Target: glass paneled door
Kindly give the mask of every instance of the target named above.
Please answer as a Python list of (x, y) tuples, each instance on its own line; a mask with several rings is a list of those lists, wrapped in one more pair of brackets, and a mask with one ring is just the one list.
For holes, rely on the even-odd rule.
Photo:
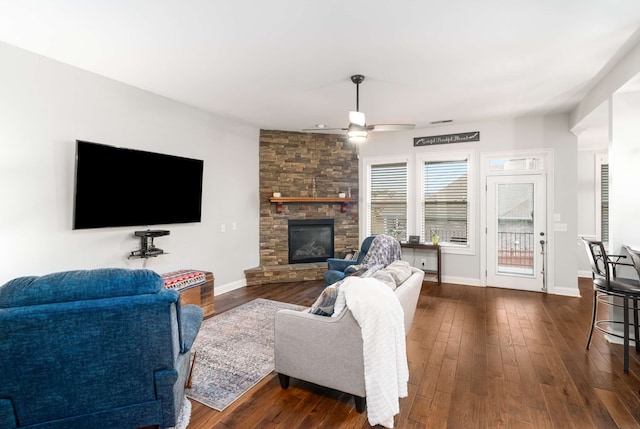
[(544, 247), (546, 243), (546, 196), (545, 175), (529, 175), (487, 176), (487, 286), (492, 286), (533, 291), (544, 291)]

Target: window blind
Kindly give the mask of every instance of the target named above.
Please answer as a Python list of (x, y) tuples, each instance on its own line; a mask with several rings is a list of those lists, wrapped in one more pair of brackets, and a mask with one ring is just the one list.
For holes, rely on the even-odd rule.
[(609, 183), (608, 164), (601, 164), (601, 233), (601, 242), (609, 242), (609, 227), (608, 223), (609, 211)]
[(371, 192), (367, 223), (369, 227), (369, 234), (386, 234), (402, 240), (406, 239), (407, 223), (407, 163), (402, 163), (371, 165), (370, 188)]
[(423, 170), (423, 213), (422, 236), (426, 241), (430, 241), (432, 234), (438, 234), (440, 243), (466, 245), (468, 240), (469, 211), (468, 206), (468, 160), (425, 162)]

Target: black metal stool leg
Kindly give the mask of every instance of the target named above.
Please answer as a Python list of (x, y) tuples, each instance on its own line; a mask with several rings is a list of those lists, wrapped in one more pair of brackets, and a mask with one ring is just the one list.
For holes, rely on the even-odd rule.
[(640, 352), (640, 341), (639, 332), (640, 330), (638, 322), (639, 317), (638, 312), (638, 298), (634, 296), (633, 300), (633, 304), (634, 326), (634, 341), (636, 350), (636, 354)]
[(594, 290), (593, 303), (593, 308), (591, 326), (590, 333), (588, 339), (587, 346), (586, 344), (586, 349), (589, 350), (591, 341), (592, 339), (595, 322), (596, 318), (597, 306), (597, 292), (598, 291)]
[(623, 298), (623, 319), (624, 351), (624, 373), (629, 373), (629, 313), (628, 315), (629, 307), (629, 298), (626, 294)]

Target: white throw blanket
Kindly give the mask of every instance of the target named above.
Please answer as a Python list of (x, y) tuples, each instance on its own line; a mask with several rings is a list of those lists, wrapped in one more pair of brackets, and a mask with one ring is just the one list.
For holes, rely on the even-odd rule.
[(365, 381), (368, 420), (371, 426), (378, 424), (388, 428), (393, 428), (395, 415), (399, 413), (399, 398), (408, 396), (408, 364), (407, 364), (403, 309), (393, 291), (383, 283), (373, 278), (350, 277), (339, 287), (344, 289), (345, 304), (352, 312), (362, 331)]

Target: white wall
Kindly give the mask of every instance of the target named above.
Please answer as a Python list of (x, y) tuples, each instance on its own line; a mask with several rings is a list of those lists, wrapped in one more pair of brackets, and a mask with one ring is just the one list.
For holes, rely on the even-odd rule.
[(555, 157), (554, 166), (554, 206), (553, 215), (559, 215), (562, 223), (567, 224), (567, 231), (560, 232), (548, 230), (548, 239), (554, 241), (553, 247), (555, 267), (549, 267), (555, 271), (549, 273), (555, 281), (556, 292), (562, 290), (564, 294), (579, 296), (576, 272), (577, 272), (576, 238), (577, 234), (577, 203), (576, 199), (577, 187), (577, 139), (569, 130), (569, 115), (553, 115), (543, 117), (545, 146), (553, 148)]
[(573, 129), (578, 125), (605, 102), (609, 100), (610, 96), (635, 76), (640, 70), (640, 42), (630, 49), (628, 53), (593, 85), (589, 92), (570, 113), (570, 128)]
[[(639, 75), (640, 69), (640, 42), (599, 79), (589, 92), (570, 114), (572, 130), (579, 132), (593, 126), (589, 118), (594, 115), (599, 116), (598, 112), (603, 106), (607, 107), (606, 123), (609, 128), (609, 145), (608, 150), (609, 172), (609, 223), (610, 243), (609, 254), (620, 254), (622, 244), (640, 247), (640, 231), (637, 220), (640, 213), (640, 201), (637, 197), (638, 166), (640, 162), (640, 123), (637, 119), (640, 115)], [(617, 274), (624, 277), (637, 278), (635, 271), (621, 266)], [(612, 319), (622, 320), (622, 311), (615, 307)], [(609, 341), (619, 342), (614, 337), (608, 336)], [(636, 88), (629, 92), (629, 87)]]
[[(258, 265), (258, 231), (259, 209), (258, 184), (258, 129), (219, 118), (205, 112), (100, 76), (0, 43), (0, 195), (0, 284), (20, 275), (38, 275), (61, 270), (106, 267), (149, 268), (161, 273), (184, 267), (212, 271), (216, 279), (216, 292), (245, 284), (243, 270)], [(172, 231), (170, 236), (157, 238), (155, 244), (170, 254), (144, 260), (126, 258), (140, 244), (132, 233), (145, 227), (127, 227), (72, 231), (75, 139), (196, 158), (204, 160), (203, 208), (202, 223), (152, 226)], [(140, 188), (141, 195), (154, 181), (138, 183), (132, 179), (131, 186)], [(226, 233), (220, 232), (222, 223), (227, 225)], [(237, 231), (230, 228), (233, 222), (237, 222)]]
[[(560, 214), (563, 223), (567, 224), (568, 228), (567, 232), (558, 232), (548, 231), (550, 254), (554, 259), (548, 270), (550, 280), (559, 294), (578, 295), (576, 272), (577, 268), (576, 244), (575, 239), (577, 233), (576, 204), (576, 181), (577, 171), (576, 150), (576, 137), (570, 133), (568, 125), (569, 121), (568, 115), (553, 115), (551, 116), (536, 116), (435, 127), (391, 134), (373, 133), (369, 141), (360, 147), (360, 158), (397, 155), (405, 154), (412, 157), (423, 152), (434, 152), (474, 150), (478, 164), (481, 152), (491, 152), (546, 148), (553, 149), (555, 169), (554, 184), (554, 208), (550, 208), (549, 219), (553, 219), (554, 212)], [(474, 239), (475, 245), (475, 255), (443, 254), (443, 277), (467, 284), (481, 284), (481, 260), (484, 256), (479, 237), (481, 216), (479, 211), (480, 185), (480, 167), (476, 163), (476, 212), (472, 215), (477, 226)], [(413, 137), (448, 134), (472, 131), (480, 131), (480, 142), (440, 145), (428, 147), (413, 147)]]
[(612, 98), (612, 141), (609, 152), (610, 184), (610, 240), (611, 246), (610, 253), (620, 254), (621, 246), (626, 244), (640, 249), (640, 226), (639, 222), (640, 210), (640, 199), (638, 195), (640, 156), (640, 105), (640, 92), (615, 94)]
[[(635, 194), (637, 193), (627, 180), (638, 181), (633, 176), (633, 171), (637, 170), (638, 156), (634, 151), (634, 146), (638, 145), (638, 138), (633, 142), (633, 136), (640, 111), (633, 107), (633, 93), (637, 92), (640, 82), (638, 74), (640, 70), (640, 43), (636, 43), (620, 61), (601, 73), (601, 77), (593, 85), (589, 92), (570, 114), (570, 127), (582, 140), (585, 132), (595, 130), (596, 136), (605, 128), (609, 154), (610, 190), (609, 213), (610, 253), (619, 253), (621, 244), (631, 244), (630, 240), (640, 241), (636, 235), (637, 227), (631, 222), (634, 212), (636, 218), (640, 212)], [(580, 259), (579, 272), (583, 275), (586, 264), (586, 258)], [(631, 86), (637, 91), (628, 91)], [(586, 207), (582, 202), (579, 207)]]
[(577, 214), (578, 212), (577, 225), (578, 239), (577, 241), (578, 273), (580, 276), (591, 277), (591, 271), (585, 249), (582, 243), (579, 239), (581, 237), (596, 239), (598, 236), (596, 226), (596, 212), (599, 208), (599, 204), (596, 201), (596, 158), (607, 153), (606, 144), (605, 142), (605, 149), (594, 149), (580, 150), (580, 142), (577, 154), (577, 163), (578, 167), (577, 174)]

